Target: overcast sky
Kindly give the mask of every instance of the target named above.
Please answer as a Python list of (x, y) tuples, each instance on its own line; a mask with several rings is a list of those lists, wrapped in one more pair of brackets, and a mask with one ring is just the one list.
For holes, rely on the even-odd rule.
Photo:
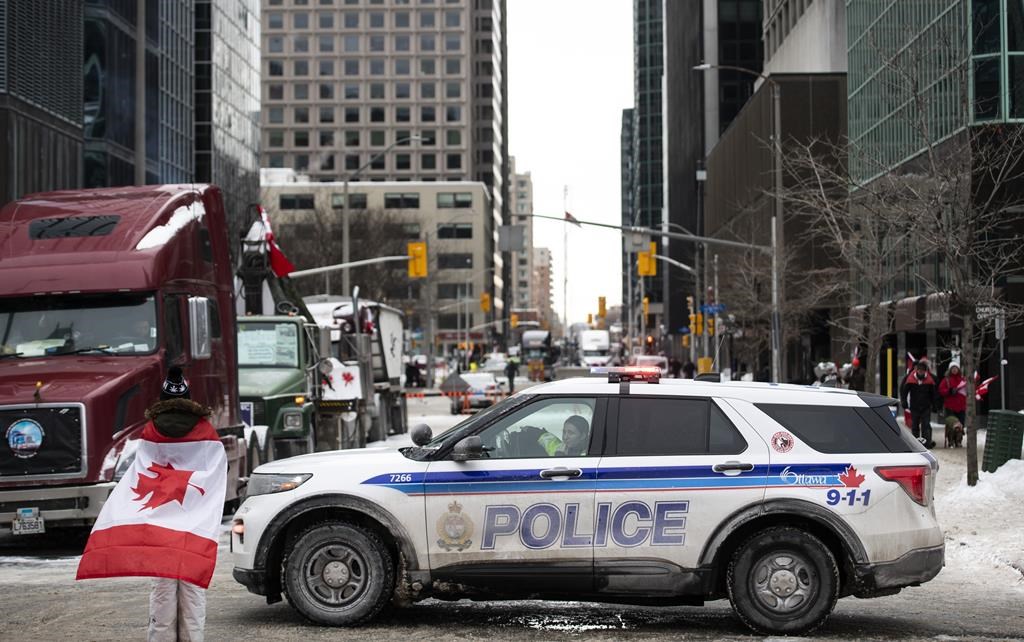
[[(621, 110), (633, 105), (632, 3), (627, 0), (508, 0), (509, 146), (519, 172), (531, 172), (534, 188), (534, 213), (563, 216), (563, 188), (568, 187), (568, 209), (577, 219), (620, 224), (620, 148)], [(587, 312), (597, 313), (597, 296), (607, 296), (608, 306), (621, 303), (621, 243), (618, 231), (568, 225), (568, 314), (570, 322), (585, 321)], [(563, 307), (563, 223), (535, 219), (534, 245), (551, 248), (555, 264), (554, 285), (555, 312), (561, 317)]]

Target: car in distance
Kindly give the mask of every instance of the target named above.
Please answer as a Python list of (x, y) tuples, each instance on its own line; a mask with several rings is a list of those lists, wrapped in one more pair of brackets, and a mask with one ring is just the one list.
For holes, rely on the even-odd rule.
[(588, 600), (623, 604), (691, 605), (728, 597), (738, 618), (756, 633), (799, 635), (825, 623), (839, 598), (884, 596), (929, 581), (943, 568), (945, 538), (936, 520), (932, 497), (937, 461), (894, 422), (887, 397), (846, 390), (755, 383), (664, 380), (654, 368), (608, 368), (608, 377), (568, 379), (532, 387), (480, 412), (438, 437), (423, 425), (412, 429), (414, 446), (320, 453), (265, 464), (251, 476), (248, 497), (235, 515), (231, 538), (235, 579), (272, 603), (285, 595), (295, 609), (316, 624), (355, 625), (375, 618), (392, 598), (406, 603), (429, 598)]

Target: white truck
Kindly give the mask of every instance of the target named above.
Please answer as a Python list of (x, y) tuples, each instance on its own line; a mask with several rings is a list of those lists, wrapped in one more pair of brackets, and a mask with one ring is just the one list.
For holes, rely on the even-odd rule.
[(610, 332), (606, 330), (583, 330), (579, 336), (579, 354), (582, 367), (608, 366), (611, 356)]

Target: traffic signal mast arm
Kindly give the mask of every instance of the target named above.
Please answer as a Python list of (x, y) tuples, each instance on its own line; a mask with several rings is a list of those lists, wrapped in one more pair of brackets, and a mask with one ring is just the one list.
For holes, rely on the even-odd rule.
[(342, 270), (368, 265), (398, 261), (409, 261), (409, 255), (402, 255), (400, 256), (390, 256), (367, 259), (303, 270), (293, 271), (287, 275), (291, 278), (309, 276), (326, 272)]

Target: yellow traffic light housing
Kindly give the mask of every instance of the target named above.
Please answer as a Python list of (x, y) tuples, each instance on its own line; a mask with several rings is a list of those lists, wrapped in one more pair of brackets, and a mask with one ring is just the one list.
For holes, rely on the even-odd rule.
[(707, 320), (707, 332), (708, 336), (714, 336), (716, 328), (715, 327), (715, 319), (714, 315), (708, 315)]
[(510, 324), (511, 328), (515, 328), (518, 326), (519, 318), (517, 314), (511, 314), (510, 317)]
[(651, 242), (649, 252), (638, 252), (638, 275), (642, 277), (645, 276), (657, 276), (657, 262), (655, 256), (657, 252), (657, 247), (656, 242)]
[(691, 313), (689, 316), (689, 326), (690, 334), (693, 335), (697, 334), (696, 323), (696, 315)]
[(698, 336), (703, 334), (704, 328), (704, 317), (703, 313), (698, 312), (696, 315), (696, 333)]
[(491, 298), (490, 293), (484, 292), (480, 295), (480, 304), (481, 310), (485, 313), (490, 312), (491, 308)]
[(409, 278), (426, 278), (428, 273), (427, 260), (427, 246), (425, 242), (410, 242), (407, 244), (408, 264), (408, 274)]
[(603, 296), (598, 296), (598, 318), (604, 318), (607, 316), (606, 311), (606, 298)]
[(588, 312), (587, 317), (587, 324), (592, 326), (593, 322), (593, 314)]
[(649, 297), (645, 296), (642, 301), (642, 310), (645, 317), (649, 315)]

